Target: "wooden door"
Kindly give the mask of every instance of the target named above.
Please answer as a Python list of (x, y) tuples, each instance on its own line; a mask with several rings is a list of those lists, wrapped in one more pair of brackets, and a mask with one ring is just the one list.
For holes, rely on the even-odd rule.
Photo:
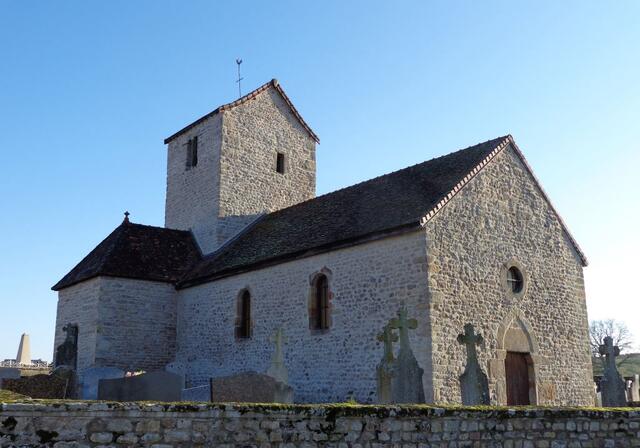
[(505, 367), (507, 391), (507, 405), (530, 405), (529, 394), (529, 378), (527, 357), (528, 353), (507, 352), (505, 363)]

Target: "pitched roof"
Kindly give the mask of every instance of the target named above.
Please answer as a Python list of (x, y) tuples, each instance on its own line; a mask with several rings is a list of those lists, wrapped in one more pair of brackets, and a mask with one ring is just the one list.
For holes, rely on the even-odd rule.
[(416, 229), (423, 225), (484, 166), (499, 152), (513, 142), (510, 136), (504, 136), (376, 178), (304, 202), (266, 215), (257, 221), (242, 234), (217, 251), (205, 257), (191, 269), (179, 283), (177, 287), (184, 287), (282, 261), (353, 244), (366, 240), (410, 229)]
[(200, 252), (190, 232), (143, 225), (131, 223), (126, 220), (120, 225), (51, 289), (57, 291), (88, 279), (98, 276), (107, 276), (175, 283), (200, 257)]
[(319, 138), (304, 120), (280, 85), (277, 79), (273, 79), (258, 88), (236, 100), (221, 106), (209, 113), (203, 116), (165, 139), (163, 143), (167, 144), (175, 138), (207, 119), (220, 112), (231, 109), (248, 101), (254, 98), (261, 93), (271, 87), (275, 88), (278, 93), (280, 94), (291, 110), (293, 114), (308, 133), (318, 144), (320, 142)]

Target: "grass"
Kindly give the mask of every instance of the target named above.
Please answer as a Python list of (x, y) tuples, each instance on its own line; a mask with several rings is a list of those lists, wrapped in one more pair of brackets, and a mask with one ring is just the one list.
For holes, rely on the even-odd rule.
[(25, 396), (8, 390), (0, 390), (0, 402), (9, 401), (22, 400), (27, 399), (29, 398)]
[[(623, 354), (616, 358), (616, 362), (620, 374), (624, 377), (631, 377), (636, 374), (640, 374), (640, 353), (632, 353), (628, 354)], [(592, 358), (594, 375), (598, 376), (602, 375), (603, 369), (602, 361), (598, 358)]]

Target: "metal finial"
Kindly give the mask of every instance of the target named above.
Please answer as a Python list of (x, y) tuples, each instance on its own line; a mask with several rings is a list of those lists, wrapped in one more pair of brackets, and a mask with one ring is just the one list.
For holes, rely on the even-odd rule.
[(238, 83), (238, 87), (239, 97), (243, 96), (242, 95), (241, 90), (241, 82), (243, 79), (241, 76), (240, 65), (243, 63), (242, 59), (237, 58), (236, 61), (238, 72), (238, 78), (236, 82)]
[(124, 213), (125, 219), (124, 217), (124, 222), (128, 223), (129, 221), (129, 217), (130, 213), (127, 211), (125, 211)]

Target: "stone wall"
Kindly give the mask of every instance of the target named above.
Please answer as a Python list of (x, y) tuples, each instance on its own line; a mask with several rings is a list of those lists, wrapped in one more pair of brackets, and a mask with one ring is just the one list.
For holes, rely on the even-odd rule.
[(98, 277), (61, 290), (59, 294), (55, 341), (56, 347), (64, 340), (65, 335), (61, 328), (68, 323), (78, 324), (78, 370), (80, 374), (86, 368), (94, 366), (118, 367), (127, 370), (154, 370), (163, 369), (175, 356), (176, 322), (176, 291), (172, 284), (137, 280), (106, 277)]
[[(505, 354), (507, 350), (530, 352), (533, 363), (530, 374), (535, 377), (535, 389), (530, 390), (531, 403), (546, 404), (592, 405), (594, 397), (587, 329), (588, 324), (581, 262), (554, 213), (513, 149), (503, 151), (487, 166), (427, 224), (430, 312), (432, 317), (434, 392), (436, 402), (460, 402), (460, 389), (458, 379), (464, 368), (466, 350), (455, 341), (465, 323), (472, 323), (484, 337), (484, 343), (478, 350), (480, 362), (489, 376), (492, 403), (506, 404), (504, 376)], [(525, 291), (516, 295), (509, 293), (506, 283), (506, 270), (509, 265), (519, 266), (525, 277)]]
[(482, 410), (417, 407), (294, 406), (192, 405), (81, 403), (60, 402), (47, 404), (21, 403), (0, 405), (0, 446), (51, 446), (55, 447), (126, 446), (182, 447), (201, 446), (231, 447), (240, 446), (281, 447), (289, 448), (318, 446), (356, 448), (393, 446), (406, 448), (435, 447), (459, 448), (463, 447), (538, 448), (589, 447), (640, 447), (640, 411), (622, 410), (617, 411), (544, 409), (533, 410)]
[[(213, 115), (169, 142), (167, 161), (167, 183), (165, 213), (165, 227), (192, 231), (203, 252), (209, 254), (263, 213), (273, 211), (313, 198), (315, 194), (315, 142), (302, 126), (275, 88), (271, 87), (244, 103)], [(187, 141), (198, 136), (198, 166), (187, 168)], [(276, 152), (285, 154), (285, 174), (276, 172)]]
[[(165, 227), (182, 230), (191, 230), (204, 253), (212, 252), (217, 247), (216, 218), (218, 214), (220, 151), (222, 140), (222, 118), (220, 114), (216, 114), (176, 138), (169, 143), (167, 151), (167, 177), (165, 215)], [(198, 136), (198, 161), (197, 166), (186, 169), (188, 139)]]
[[(279, 325), (283, 327), (287, 340), (284, 345), (285, 362), (289, 372), (289, 381), (295, 390), (295, 402), (324, 402), (343, 401), (352, 395), (360, 402), (375, 402), (376, 366), (384, 354), (376, 336), (388, 321), (395, 316), (402, 303), (406, 303), (410, 317), (418, 318), (419, 328), (410, 332), (411, 343), (418, 361), (424, 370), (425, 391), (430, 399), (430, 358), (428, 350), (425, 236), (422, 231), (414, 232), (246, 273), (178, 291), (178, 348), (176, 361), (170, 368), (186, 375), (187, 387), (207, 384), (209, 378), (247, 371), (266, 372), (274, 349), (270, 339)], [(332, 326), (328, 331), (320, 332), (309, 329), (308, 306), (312, 281), (319, 272), (325, 273), (329, 281)], [(253, 332), (252, 339), (235, 339), (236, 298), (245, 288), (251, 293)]]
[(119, 278), (101, 277), (101, 290), (98, 308), (99, 324), (97, 332), (95, 366), (117, 367), (125, 370), (162, 370), (166, 364), (174, 359), (176, 335), (176, 290), (172, 284)]
[(94, 278), (63, 289), (58, 292), (58, 299), (53, 354), (55, 358), (56, 348), (66, 339), (66, 334), (63, 330), (64, 326), (70, 323), (78, 324), (78, 351), (77, 368), (81, 370), (94, 364), (95, 360), (97, 322), (98, 318), (98, 302), (100, 295), (100, 278)]
[[(223, 140), (220, 167), (220, 203), (218, 241), (219, 245), (231, 237), (262, 212), (271, 212), (315, 197), (316, 177), (315, 142), (293, 114), (290, 108), (273, 86), (246, 102), (223, 112)], [(285, 158), (285, 173), (276, 172), (276, 157), (278, 152), (283, 153)]]

